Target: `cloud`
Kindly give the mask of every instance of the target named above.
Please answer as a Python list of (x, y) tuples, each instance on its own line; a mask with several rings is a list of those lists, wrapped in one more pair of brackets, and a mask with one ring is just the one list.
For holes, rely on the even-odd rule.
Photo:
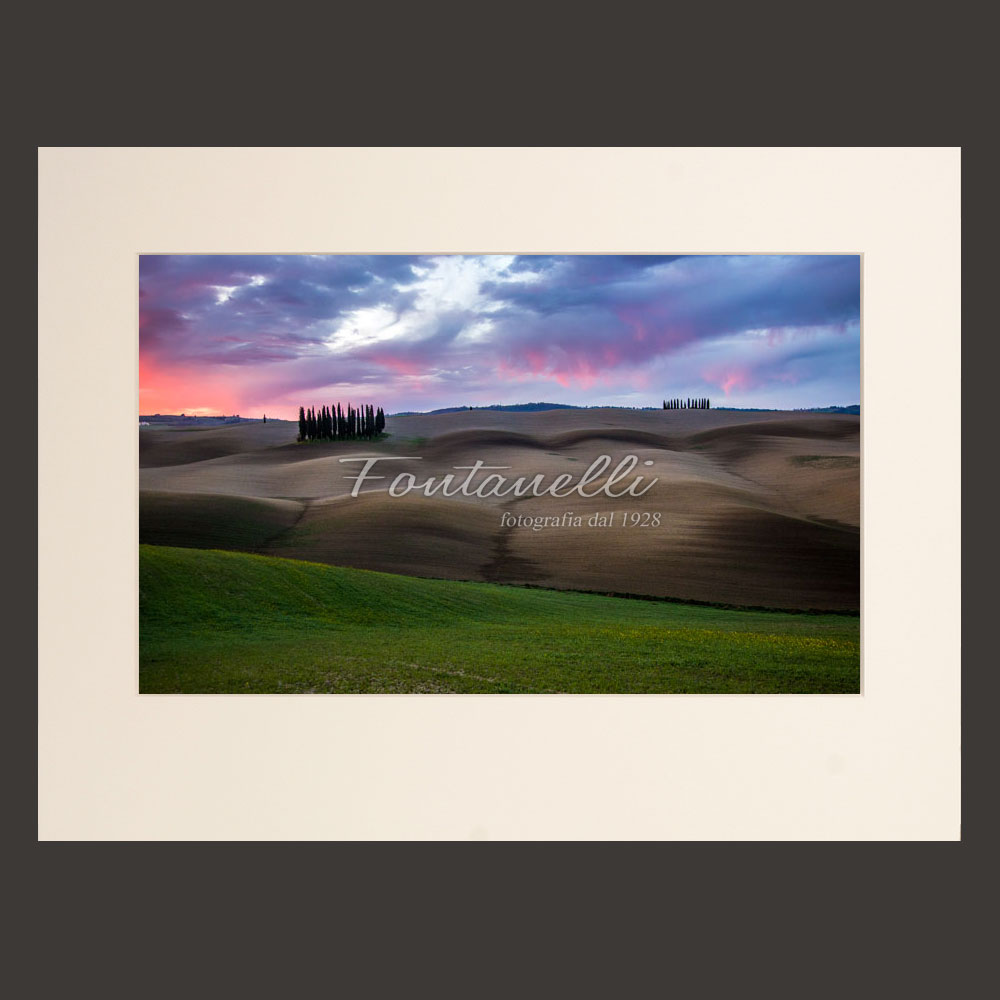
[[(149, 390), (157, 383), (176, 386), (179, 371), (206, 387), (226, 385), (220, 396), (247, 410), (259, 406), (294, 409), (309, 393), (374, 392), (391, 408), (427, 407), (561, 395), (556, 401), (591, 403), (721, 390), (746, 404), (778, 391), (806, 406), (859, 399), (860, 259), (856, 256), (660, 256), (638, 255), (521, 256), (185, 255), (140, 258), (140, 350)], [(837, 394), (801, 403), (804, 392)], [(211, 400), (191, 401), (189, 407), (215, 405)]]

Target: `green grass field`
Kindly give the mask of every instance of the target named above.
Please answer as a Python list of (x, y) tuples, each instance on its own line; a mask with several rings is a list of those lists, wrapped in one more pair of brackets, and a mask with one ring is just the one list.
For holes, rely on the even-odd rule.
[(527, 693), (550, 692), (605, 693), (692, 692), (846, 693), (860, 691), (859, 618), (851, 616), (745, 611), (485, 584), (430, 580), (240, 553), (143, 545), (140, 549), (140, 688), (141, 692), (262, 693)]

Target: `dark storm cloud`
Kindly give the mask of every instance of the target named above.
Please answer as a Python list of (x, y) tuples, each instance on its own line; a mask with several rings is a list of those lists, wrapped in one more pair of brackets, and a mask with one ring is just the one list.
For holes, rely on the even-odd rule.
[(362, 306), (390, 302), (398, 309), (408, 308), (414, 298), (404, 288), (415, 279), (413, 267), (421, 258), (409, 256), (335, 256), (171, 255), (140, 258), (140, 325), (142, 349), (168, 362), (243, 364), (288, 360), (308, 354), (324, 345), (331, 321)]

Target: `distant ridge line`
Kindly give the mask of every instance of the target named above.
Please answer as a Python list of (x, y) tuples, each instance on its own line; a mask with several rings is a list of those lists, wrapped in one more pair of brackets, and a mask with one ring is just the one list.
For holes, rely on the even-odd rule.
[[(634, 407), (597, 405), (591, 406), (539, 402), (518, 404), (494, 404), (483, 406), (462, 406), (441, 408), (428, 411), (400, 411), (387, 415), (394, 417), (433, 415), (472, 411), (535, 412), (559, 409), (572, 409), (576, 410), (603, 409), (660, 410), (659, 406)], [(860, 415), (860, 403), (847, 406), (837, 406), (794, 408), (789, 409), (777, 408), (734, 407), (714, 406), (710, 409), (728, 412), (779, 412), (802, 413), (826, 413)]]

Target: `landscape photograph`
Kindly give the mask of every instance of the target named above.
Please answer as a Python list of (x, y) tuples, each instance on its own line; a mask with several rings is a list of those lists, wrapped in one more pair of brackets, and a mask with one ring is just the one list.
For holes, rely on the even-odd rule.
[(139, 257), (139, 692), (149, 694), (855, 694), (861, 690), (861, 257), (856, 254), (547, 255), (529, 254), (145, 254)]

